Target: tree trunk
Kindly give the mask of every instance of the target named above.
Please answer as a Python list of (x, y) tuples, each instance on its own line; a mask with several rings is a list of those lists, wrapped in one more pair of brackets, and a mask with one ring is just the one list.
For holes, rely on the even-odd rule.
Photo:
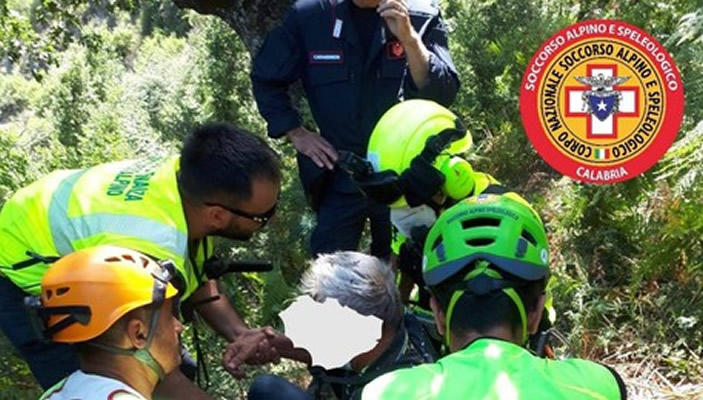
[(180, 9), (192, 9), (201, 14), (218, 16), (227, 22), (237, 33), (252, 56), (259, 49), (269, 31), (282, 21), (293, 0), (172, 0)]

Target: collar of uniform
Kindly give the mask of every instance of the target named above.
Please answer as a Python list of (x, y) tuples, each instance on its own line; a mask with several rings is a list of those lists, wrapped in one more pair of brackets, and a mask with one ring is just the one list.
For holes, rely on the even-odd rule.
[[(479, 337), (469, 343), (461, 349), (447, 356), (448, 357), (455, 355), (480, 352), (485, 352), (487, 357), (492, 355), (496, 357), (503, 355), (501, 353), (514, 354), (525, 352), (529, 352), (527, 349), (507, 340), (494, 337)], [(495, 354), (491, 353), (496, 350)]]
[(412, 16), (434, 17), (439, 14), (439, 5), (437, 0), (409, 0), (408, 3), (409, 14)]
[[(350, 4), (352, 0), (330, 0), (333, 18), (339, 19), (343, 21), (343, 25), (341, 34), (341, 38), (352, 46), (359, 47), (359, 38), (357, 30), (352, 20), (350, 13)], [(364, 63), (364, 71), (368, 68), (376, 57), (381, 51), (386, 44), (382, 40), (383, 38), (381, 26), (385, 24), (378, 24), (368, 49)], [(331, 27), (336, 22), (333, 19)]]
[(328, 0), (331, 8), (331, 16), (332, 18), (330, 26), (330, 36), (331, 34), (335, 23), (335, 19), (340, 19), (343, 23), (340, 38), (353, 46), (359, 47), (359, 41), (358, 34), (350, 15), (349, 3), (353, 0)]

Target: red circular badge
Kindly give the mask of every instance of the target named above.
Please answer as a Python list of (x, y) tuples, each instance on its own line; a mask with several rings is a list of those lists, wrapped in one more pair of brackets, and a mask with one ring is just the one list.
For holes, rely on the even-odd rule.
[(567, 27), (550, 37), (531, 59), (522, 81), (520, 103), (523, 125), (529, 138), (542, 158), (554, 168), (563, 174), (580, 181), (599, 184), (615, 183), (634, 178), (651, 168), (666, 152), (676, 137), (683, 117), (684, 102), (683, 87), (679, 72), (671, 57), (661, 44), (648, 34), (637, 27), (615, 20), (589, 20)]

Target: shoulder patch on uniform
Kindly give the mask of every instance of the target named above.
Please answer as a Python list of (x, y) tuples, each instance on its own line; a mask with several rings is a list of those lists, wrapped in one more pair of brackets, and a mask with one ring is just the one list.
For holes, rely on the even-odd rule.
[(420, 14), (432, 17), (438, 15), (440, 10), (439, 5), (437, 0), (409, 0), (408, 3), (409, 12), (412, 14)]

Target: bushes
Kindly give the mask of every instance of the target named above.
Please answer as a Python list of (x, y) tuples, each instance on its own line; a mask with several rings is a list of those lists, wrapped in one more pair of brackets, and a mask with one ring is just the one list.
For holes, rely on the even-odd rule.
[[(657, 7), (638, 1), (625, 7), (611, 1), (446, 1), (445, 13), (451, 30), (451, 50), (463, 84), (453, 109), (467, 121), (478, 147), (470, 156), (477, 170), (487, 171), (534, 202), (547, 223), (552, 251), (555, 305), (559, 314), (558, 326), (568, 333), (570, 342), (581, 355), (621, 362), (655, 361), (662, 374), (677, 381), (700, 382), (702, 345), (703, 303), (703, 218), (700, 212), (703, 201), (703, 154), (699, 150), (703, 142), (703, 14), (692, 1), (679, 0)], [(262, 135), (265, 127), (255, 108), (248, 77), (250, 58), (234, 32), (220, 19), (176, 12), (167, 0), (108, 10), (93, 3), (93, 19), (85, 7), (76, 39), (50, 54), (58, 65), (47, 68), (39, 84), (21, 61), (34, 60), (26, 47), (7, 48), (5, 56), (16, 50), (13, 69), (28, 72), (27, 76), (6, 73), (0, 79), (0, 204), (14, 191), (53, 169), (83, 167), (106, 161), (176, 152), (182, 139), (197, 123), (222, 119)], [(604, 187), (585, 185), (561, 177), (542, 161), (524, 135), (517, 106), (521, 77), (527, 62), (540, 43), (558, 29), (578, 19), (615, 16), (640, 26), (665, 42), (680, 67), (687, 95), (685, 120), (676, 145), (652, 171), (625, 184)], [(247, 243), (218, 242), (218, 253), (241, 259), (271, 259), (277, 267), (274, 273), (233, 275), (225, 279), (222, 284), (250, 325), (277, 323), (276, 316), (307, 265), (306, 245), (313, 223), (297, 180), (294, 154), (290, 146), (276, 142), (284, 167), (283, 190), (275, 222)], [(215, 392), (224, 396), (244, 391), (246, 383), (236, 384), (217, 366), (221, 345), (204, 332)], [(0, 43), (10, 34), (32, 39), (37, 34), (29, 24), (28, 9), (22, 9), (0, 33)], [(0, 376), (13, 376), (24, 382), (28, 373), (13, 359), (3, 358)], [(0, 392), (13, 382), (0, 381)]]
[[(575, 2), (448, 1), (446, 10), (453, 32), (451, 37), (452, 53), (462, 80), (462, 89), (453, 109), (468, 120), (478, 148), (470, 155), (479, 169), (489, 172), (536, 203), (548, 226), (555, 279), (553, 290), (561, 329), (570, 333), (570, 342), (580, 354), (596, 358), (609, 357), (620, 362), (639, 361), (648, 356), (662, 367), (662, 373), (670, 379), (699, 381), (702, 305), (703, 221), (697, 211), (703, 203), (700, 187), (703, 164), (700, 149), (703, 129), (701, 112), (703, 39), (703, 10), (696, 11), (695, 2), (680, 1), (661, 7), (641, 2), (625, 8), (609, 1)], [(683, 75), (687, 96), (686, 115), (679, 140), (663, 161), (647, 174), (623, 184), (602, 187), (582, 184), (558, 176), (536, 154), (523, 133), (517, 106), (520, 81), (528, 60), (544, 39), (562, 27), (578, 20), (597, 17), (618, 18), (642, 27), (664, 42), (674, 56)]]
[[(123, 12), (112, 16), (112, 26), (95, 20), (85, 22), (79, 38), (63, 51), (53, 54), (58, 64), (47, 69), (40, 84), (30, 77), (9, 74), (0, 76), (0, 174), (0, 205), (16, 190), (54, 169), (85, 167), (108, 161), (177, 152), (183, 137), (195, 126), (203, 121), (224, 120), (260, 134), (264, 132), (264, 123), (258, 115), (250, 90), (248, 74), (249, 56), (235, 34), (221, 21), (196, 15), (180, 16), (177, 20), (188, 21), (187, 28), (168, 29), (153, 21), (135, 25), (129, 13)], [(250, 259), (272, 259), (278, 272), (264, 275), (244, 274), (224, 279), (224, 286), (242, 314), (251, 324), (276, 323), (277, 312), (305, 266), (305, 242), (312, 224), (301, 222), (305, 207), (290, 149), (286, 149), (282, 162), (285, 166), (284, 187), (276, 222), (246, 245), (233, 247), (231, 242), (218, 242), (218, 251), (228, 256)], [(203, 344), (213, 378), (213, 393), (244, 393), (246, 382), (238, 385), (219, 368), (219, 357), (223, 344), (211, 339), (213, 334), (205, 330)], [(7, 393), (14, 398), (25, 396), (15, 382), (26, 382), (29, 388), (33, 385), (25, 365), (4, 351), (0, 375), (14, 378), (14, 382), (0, 380), (0, 399)], [(148, 29), (151, 35), (141, 36), (139, 30), (149, 24), (159, 29)], [(184, 336), (186, 343), (192, 346), (190, 329)], [(143, 18), (155, 18), (152, 13)]]

